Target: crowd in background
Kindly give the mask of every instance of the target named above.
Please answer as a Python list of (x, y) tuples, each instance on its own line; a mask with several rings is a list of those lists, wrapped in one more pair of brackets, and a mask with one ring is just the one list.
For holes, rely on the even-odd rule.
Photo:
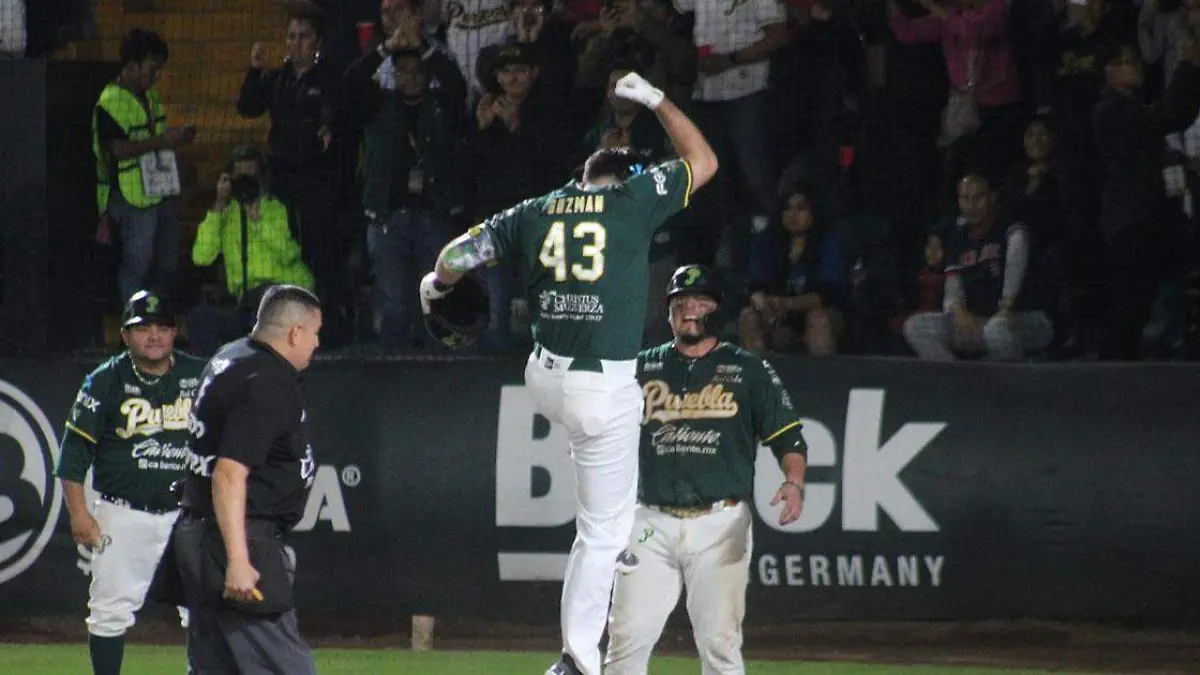
[[(311, 286), (325, 299), (329, 347), (373, 345), (387, 353), (436, 352), (421, 327), (416, 284), (446, 240), (482, 218), (568, 182), (597, 147), (634, 146), (660, 162), (673, 154), (653, 114), (610, 95), (613, 82), (635, 69), (679, 103), (704, 131), (722, 161), (718, 176), (656, 238), (645, 342), (666, 340), (662, 289), (675, 266), (699, 262), (718, 268), (728, 289), (724, 310), (728, 337), (759, 353), (910, 355), (931, 359), (1191, 358), (1198, 341), (1194, 190), (1200, 185), (1200, 53), (1194, 41), (1200, 7), (1194, 0), (785, 0), (374, 0), (365, 2), (291, 4), (279, 45), (247, 45), (248, 68), (240, 91), (229, 91), (230, 108), (245, 117), (270, 116), (270, 134), (260, 148), (240, 147), (230, 159), (190, 252), (194, 265), (224, 272), (221, 294), (171, 289), (191, 306), (188, 329), (198, 352), (241, 329), (262, 285), (282, 281)], [(526, 350), (529, 317), (511, 268), (486, 269), (493, 317), (478, 350), (488, 353)], [(251, 224), (245, 235), (231, 234), (243, 210)]]

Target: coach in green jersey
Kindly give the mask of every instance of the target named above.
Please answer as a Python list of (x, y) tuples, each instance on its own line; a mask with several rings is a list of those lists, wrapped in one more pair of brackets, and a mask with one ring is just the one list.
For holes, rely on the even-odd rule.
[(605, 675), (645, 675), (651, 653), (684, 587), (687, 591), (687, 607), (704, 673), (731, 675), (745, 673), (741, 651), (746, 587), (749, 581), (754, 473), (759, 443), (769, 446), (786, 475), (771, 504), (783, 503), (779, 523), (793, 523), (801, 514), (807, 450), (798, 417), (781, 380), (767, 361), (716, 337), (721, 293), (707, 267), (686, 265), (675, 272), (668, 287), (669, 318), (674, 341), (639, 353), (638, 371), (645, 402), (640, 448), (640, 485), (636, 523), (614, 591)]
[(653, 166), (630, 148), (597, 150), (585, 163), (583, 178), (492, 217), (446, 245), (435, 267), (419, 284), (423, 312), (430, 314), (429, 302), (447, 295), (463, 275), (481, 264), (502, 260), (516, 266), (533, 316), (534, 347), (524, 372), (528, 392), (541, 415), (567, 429), (577, 484), (577, 535), (568, 561), (562, 596), (561, 623), (564, 654), (547, 672), (551, 675), (601, 675), (599, 643), (605, 627), (617, 560), (632, 531), (636, 503), (638, 439), (642, 402), (635, 372), (637, 352), (642, 342), (648, 291), (649, 248), (656, 230), (671, 216), (687, 206), (691, 193), (709, 181), (718, 167), (714, 152), (696, 127), (676, 106), (634, 72), (617, 81), (614, 94), (654, 109), (680, 159)]
[[(187, 455), (188, 421), (204, 361), (175, 350), (174, 317), (161, 297), (142, 290), (133, 295), (126, 306), (121, 334), (127, 350), (105, 362), (85, 378), (66, 421), (56, 474), (62, 481), (74, 540), (91, 550), (88, 629), (94, 674), (115, 675), (121, 671), (125, 633), (134, 623), (178, 515), (178, 498), (171, 493), (171, 483), (182, 477)], [(93, 486), (100, 496), (92, 511), (86, 502), (84, 482), (89, 469), (93, 469)]]

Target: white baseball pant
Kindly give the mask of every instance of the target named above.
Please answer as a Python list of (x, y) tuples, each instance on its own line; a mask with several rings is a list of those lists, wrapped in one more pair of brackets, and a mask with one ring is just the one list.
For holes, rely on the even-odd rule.
[[(119, 637), (135, 624), (135, 614), (142, 606), (156, 569), (170, 537), (179, 510), (157, 515), (101, 500), (96, 500), (93, 513), (102, 533), (102, 546), (93, 549), (90, 562), (89, 615), (86, 620), (89, 633), (98, 637)], [(178, 607), (182, 625), (187, 626), (187, 609)]]
[(570, 452), (575, 469), (577, 500), (576, 535), (568, 560), (563, 586), (560, 615), (564, 651), (571, 656), (583, 675), (601, 675), (601, 658), (599, 644), (605, 627), (616, 569), (616, 559), (627, 543), (634, 524), (638, 478), (638, 449), (643, 397), (636, 380), (636, 361), (600, 361), (603, 372), (570, 370), (573, 358), (557, 356), (539, 347), (530, 355), (525, 372), (526, 383), (538, 412), (553, 422), (563, 425), (569, 433)]
[(694, 518), (680, 518), (640, 505), (629, 548), (640, 559), (635, 571), (616, 577), (605, 666), (605, 675), (646, 675), (652, 651), (684, 587), (687, 591), (687, 608), (702, 666), (702, 675), (744, 675), (742, 632), (752, 544), (752, 516), (747, 502)]

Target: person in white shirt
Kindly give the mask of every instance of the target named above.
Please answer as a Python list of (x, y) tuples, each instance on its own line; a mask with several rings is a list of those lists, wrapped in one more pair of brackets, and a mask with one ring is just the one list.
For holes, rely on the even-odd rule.
[[(785, 10), (777, 0), (673, 0), (680, 13), (695, 12), (693, 39), (697, 49), (699, 74), (693, 91), (693, 109), (697, 124), (712, 142), (724, 167), (734, 167), (752, 194), (754, 203), (740, 209), (727, 202), (705, 212), (717, 214), (701, 228), (696, 252), (715, 251), (722, 230), (728, 223), (727, 210), (750, 214), (753, 225), (737, 231), (738, 250), (747, 248), (751, 229), (764, 226), (775, 201), (777, 170), (770, 136), (769, 57), (789, 42)], [(735, 268), (744, 268), (746, 250), (741, 250), (741, 255), (732, 263)], [(708, 197), (730, 193), (724, 190), (711, 192)], [(732, 176), (725, 174), (726, 185)]]

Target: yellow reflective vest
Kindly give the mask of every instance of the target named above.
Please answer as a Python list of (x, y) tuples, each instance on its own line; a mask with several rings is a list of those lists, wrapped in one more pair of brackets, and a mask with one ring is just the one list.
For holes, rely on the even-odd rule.
[[(140, 141), (148, 139), (153, 135), (161, 135), (166, 129), (166, 113), (159, 94), (152, 89), (146, 92), (150, 116), (135, 94), (115, 83), (109, 83), (102, 92), (96, 107), (108, 113), (128, 136), (130, 141)], [(146, 196), (143, 187), (143, 180), (138, 156), (116, 161), (100, 142), (96, 115), (94, 111), (92, 129), (93, 153), (96, 159), (97, 173), (97, 193), (98, 213), (103, 214), (107, 211), (113, 179), (111, 172), (116, 170), (116, 182), (124, 199), (133, 207), (147, 208), (162, 202), (163, 198)]]

